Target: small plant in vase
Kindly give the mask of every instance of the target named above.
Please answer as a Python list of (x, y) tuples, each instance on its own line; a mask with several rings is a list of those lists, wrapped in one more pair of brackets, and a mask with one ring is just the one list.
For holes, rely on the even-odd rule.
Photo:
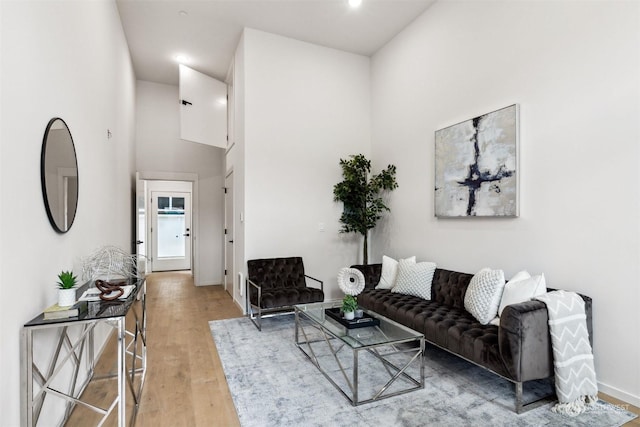
[(57, 284), (58, 290), (58, 305), (62, 307), (72, 306), (76, 301), (76, 289), (77, 279), (71, 271), (62, 271), (58, 276), (58, 280)]
[(353, 320), (355, 316), (355, 312), (358, 307), (358, 305), (356, 297), (351, 295), (346, 295), (343, 300), (342, 305), (342, 309), (344, 316), (345, 320)]

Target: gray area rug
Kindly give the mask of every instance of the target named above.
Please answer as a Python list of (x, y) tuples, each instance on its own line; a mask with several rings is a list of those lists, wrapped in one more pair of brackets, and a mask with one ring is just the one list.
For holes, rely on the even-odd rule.
[[(245, 427), (264, 426), (524, 426), (619, 426), (635, 418), (634, 414), (601, 400), (589, 411), (574, 418), (550, 412), (551, 403), (519, 415), (513, 411), (514, 389), (511, 383), (446, 352), (427, 344), (425, 352), (425, 388), (405, 394), (354, 407), (322, 374), (294, 344), (294, 316), (286, 315), (263, 320), (263, 329), (260, 333), (247, 318), (210, 321), (211, 330), (241, 424)], [(390, 378), (377, 359), (367, 360), (361, 351), (360, 368), (361, 393), (369, 393), (369, 383)], [(333, 359), (325, 349), (324, 343), (319, 343), (314, 349), (329, 371)], [(543, 382), (524, 388), (534, 390), (525, 395), (525, 400), (548, 390), (549, 384)], [(346, 370), (351, 368), (353, 358), (350, 351), (343, 349), (339, 354)], [(332, 377), (340, 384), (341, 373), (335, 367)], [(416, 365), (410, 373), (417, 374), (418, 369)]]

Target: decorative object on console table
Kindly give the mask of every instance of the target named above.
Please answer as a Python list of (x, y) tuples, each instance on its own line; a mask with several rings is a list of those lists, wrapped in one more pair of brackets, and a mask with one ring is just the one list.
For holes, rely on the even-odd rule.
[(136, 256), (131, 254), (124, 250), (115, 246), (103, 246), (90, 255), (83, 259), (83, 280), (90, 280), (103, 279), (107, 281), (114, 279), (122, 279), (139, 276), (135, 274), (136, 260)]
[(71, 271), (62, 271), (58, 276), (59, 281), (57, 282), (58, 290), (58, 305), (62, 307), (69, 307), (74, 305), (76, 301), (76, 278)]
[(384, 191), (390, 191), (398, 187), (395, 176), (397, 168), (393, 165), (389, 165), (377, 175), (370, 176), (371, 168), (371, 162), (362, 154), (350, 156), (350, 160), (340, 159), (340, 165), (342, 169), (344, 180), (334, 186), (333, 192), (334, 196), (334, 201), (343, 203), (344, 207), (340, 220), (342, 224), (341, 233), (355, 232), (363, 235), (363, 264), (368, 264), (368, 231), (373, 228), (381, 217), (383, 211), (389, 211), (381, 196)]
[(85, 290), (85, 291), (80, 298), (81, 301), (104, 301), (125, 300), (136, 287), (132, 285), (125, 285), (126, 282), (111, 283), (100, 280), (95, 280), (95, 287), (91, 287)]
[(80, 301), (70, 307), (66, 307), (55, 304), (49, 307), (43, 311), (43, 316), (45, 320), (62, 319), (81, 316), (88, 311), (88, 305), (87, 301)]
[(518, 165), (517, 154), (519, 138), (519, 105), (515, 104), (439, 130), (435, 131), (435, 216), (440, 217), (518, 217)]

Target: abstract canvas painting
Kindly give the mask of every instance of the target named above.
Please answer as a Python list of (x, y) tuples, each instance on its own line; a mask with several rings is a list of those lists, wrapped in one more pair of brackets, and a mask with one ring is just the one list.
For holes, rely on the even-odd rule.
[(517, 154), (519, 134), (518, 104), (509, 106), (439, 130), (435, 131), (435, 216), (440, 217), (518, 217), (518, 167)]

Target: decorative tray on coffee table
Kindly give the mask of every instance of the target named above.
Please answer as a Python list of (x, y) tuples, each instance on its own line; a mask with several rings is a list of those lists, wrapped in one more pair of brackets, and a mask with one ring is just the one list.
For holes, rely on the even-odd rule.
[(342, 314), (340, 308), (329, 308), (325, 310), (326, 315), (330, 317), (349, 329), (361, 328), (366, 327), (379, 325), (380, 323), (378, 319), (371, 316), (364, 312), (362, 318), (356, 318), (352, 320), (348, 320), (344, 319)]

